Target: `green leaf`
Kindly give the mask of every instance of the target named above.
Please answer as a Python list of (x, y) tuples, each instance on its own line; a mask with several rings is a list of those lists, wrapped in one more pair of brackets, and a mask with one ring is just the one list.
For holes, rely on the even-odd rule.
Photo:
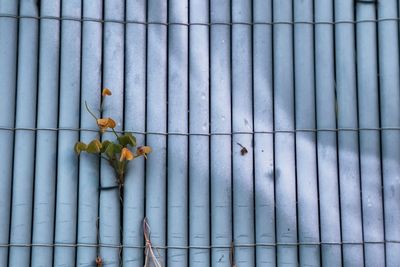
[(133, 133), (126, 133), (123, 135), (118, 137), (118, 142), (124, 147), (126, 147), (128, 144), (132, 146), (132, 147), (136, 146), (136, 138), (131, 134)]
[(116, 154), (120, 153), (121, 149), (122, 149), (122, 145), (117, 144), (110, 142), (107, 147), (104, 153), (111, 159), (116, 157)]
[(82, 151), (86, 151), (87, 147), (87, 145), (85, 143), (81, 142), (77, 142), (74, 147), (75, 152), (78, 156), (81, 152)]
[(102, 145), (99, 140), (96, 139), (92, 141), (88, 144), (86, 151), (89, 153), (93, 153), (95, 154), (100, 152), (101, 150)]
[(99, 152), (104, 153), (106, 151), (110, 143), (111, 144), (112, 142), (108, 140), (106, 140), (102, 142), (102, 144), (101, 151)]

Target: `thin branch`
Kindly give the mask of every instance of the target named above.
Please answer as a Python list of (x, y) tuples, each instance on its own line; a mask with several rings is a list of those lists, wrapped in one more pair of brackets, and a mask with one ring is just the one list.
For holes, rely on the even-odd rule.
[(87, 110), (93, 117), (96, 121), (96, 123), (98, 119), (94, 114), (89, 108), (87, 103), (85, 100), (85, 106)]

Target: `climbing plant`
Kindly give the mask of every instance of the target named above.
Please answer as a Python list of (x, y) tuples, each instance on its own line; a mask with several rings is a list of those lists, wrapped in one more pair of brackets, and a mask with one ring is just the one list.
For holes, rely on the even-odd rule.
[[(87, 144), (79, 140), (75, 145), (74, 149), (78, 156), (83, 152), (96, 155), (106, 160), (114, 170), (117, 185), (120, 189), (123, 185), (128, 163), (136, 158), (143, 156), (147, 159), (147, 155), (153, 150), (148, 146), (142, 146), (136, 147), (137, 145), (135, 136), (131, 132), (118, 133), (115, 131), (116, 123), (111, 117), (103, 118), (97, 118), (90, 108), (85, 100), (85, 106), (87, 110), (95, 120), (99, 129), (100, 135), (104, 134), (107, 130), (111, 130), (115, 136), (115, 140), (104, 140), (94, 139)], [(101, 111), (103, 110), (104, 102), (108, 96), (113, 95), (110, 89), (106, 88), (102, 90), (101, 107)]]

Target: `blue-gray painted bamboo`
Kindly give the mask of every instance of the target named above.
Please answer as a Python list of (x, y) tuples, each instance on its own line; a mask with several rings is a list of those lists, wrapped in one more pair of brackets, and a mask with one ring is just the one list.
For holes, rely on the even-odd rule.
[[(0, 118), (0, 125), (7, 127), (14, 127), (15, 103), (17, 60), (17, 51), (18, 23), (16, 19), (10, 18), (0, 18), (0, 44), (0, 81), (2, 85), (0, 91), (2, 95), (0, 102), (0, 111), (2, 115)], [(0, 146), (5, 152), (0, 165), (0, 244), (8, 244), (9, 239), (11, 204), (12, 171), (13, 159), (13, 147), (14, 133), (11, 131), (0, 131)], [(16, 15), (18, 14), (18, 2), (11, 0), (2, 0), (0, 3), (0, 12)], [(8, 259), (8, 248), (3, 246), (0, 250), (0, 266), (6, 266)]]
[[(209, 170), (210, 166), (209, 159), (209, 136), (189, 136), (189, 246), (210, 246), (210, 180)], [(208, 26), (194, 25), (190, 27), (189, 36), (189, 98), (190, 115), (189, 120), (189, 129), (191, 133), (203, 133), (208, 134), (210, 129), (209, 122), (209, 102), (210, 98), (209, 87), (209, 30)], [(189, 6), (190, 8), (190, 23), (209, 23), (209, 5), (208, 1), (198, 0), (190, 0)], [(191, 248), (189, 251), (189, 266), (198, 267), (205, 267), (210, 266), (210, 249), (199, 249)]]
[[(37, 243), (52, 244), (54, 240), (54, 218), (57, 160), (57, 132), (41, 130), (38, 129), (36, 139), (34, 201), (32, 243)], [(60, 37), (60, 22), (56, 20), (43, 20), (40, 24), (39, 59), (39, 80), (37, 118), (37, 128), (54, 128), (58, 126), (59, 77)], [(53, 247), (32, 247), (31, 266), (52, 266), (53, 262)], [(60, 1), (49, 0), (45, 0), (40, 2), (40, 16), (60, 16)]]
[[(35, 133), (31, 131), (15, 131), (14, 158), (14, 166), (12, 194), (12, 212), (10, 234), (10, 244), (23, 243), (31, 243), (32, 217), (34, 169)], [(38, 54), (38, 24), (37, 20), (31, 19), (21, 19), (19, 24), (18, 51), (18, 70), (17, 85), (16, 114), (15, 127), (36, 127), (36, 121), (37, 74)], [(30, 248), (23, 248), (11, 247), (10, 250), (8, 266), (29, 266), (30, 262)], [(38, 8), (37, 4), (31, 1), (20, 1), (19, 14), (23, 15), (38, 16)]]
[[(97, 117), (99, 117), (101, 80), (102, 40), (102, 25), (98, 23), (85, 21), (82, 26), (82, 64), (80, 114), (80, 124), (81, 128), (97, 130), (97, 125), (95, 120), (87, 111), (85, 105), (85, 100)], [(97, 244), (98, 224), (98, 210), (99, 194), (98, 190), (99, 184), (99, 158), (93, 155), (82, 153), (79, 160), (79, 179), (78, 202), (77, 243)], [(97, 254), (97, 249), (94, 247), (77, 247), (77, 258), (76, 262), (77, 266), (85, 266), (93, 264)], [(83, 1), (83, 16), (102, 19), (102, 0)], [(99, 139), (99, 135), (97, 132), (81, 131), (80, 138), (81, 141), (87, 143), (94, 139)]]
[[(295, 146), (293, 133), (275, 133), (275, 176), (276, 208), (277, 242), (292, 243), (297, 241), (296, 188), (295, 159)], [(274, 116), (275, 130), (294, 130), (294, 103), (293, 58), (293, 25), (277, 24), (274, 27)], [(292, 1), (288, 0), (275, 0), (273, 3), (273, 13), (274, 21), (293, 21), (292, 10)], [(292, 246), (282, 245), (277, 248), (278, 265), (287, 264), (291, 266), (297, 266), (297, 246)]]
[[(168, 197), (167, 208), (168, 212), (167, 229), (167, 242), (169, 246), (188, 246), (188, 240), (188, 155), (188, 136), (169, 136), (168, 139)], [(188, 133), (188, 27), (181, 25), (171, 25), (168, 30), (168, 132)], [(168, 6), (168, 14), (169, 22), (174, 23), (188, 23), (188, 0), (170, 0)], [(167, 266), (188, 266), (188, 249), (171, 249), (168, 250)]]
[[(124, 127), (126, 131), (145, 131), (146, 103), (146, 25), (127, 24), (126, 29), (125, 68), (125, 95)], [(143, 235), (142, 224), (144, 216), (145, 171), (144, 158), (142, 157), (134, 160), (128, 167), (125, 179), (124, 191), (123, 220), (123, 245), (138, 246), (143, 245)], [(142, 0), (128, 0), (126, 3), (126, 20), (146, 21), (146, 1)], [(124, 248), (123, 253), (123, 265), (140, 267), (144, 265), (143, 250), (141, 249)], [(143, 145), (145, 142), (145, 135), (136, 135), (137, 145)]]
[[(78, 159), (72, 148), (74, 144), (78, 141), (79, 133), (74, 131), (60, 131), (58, 137), (57, 192), (55, 226), (55, 243), (76, 243), (76, 238), (78, 171)], [(79, 128), (80, 104), (80, 87), (81, 45), (81, 26), (80, 22), (74, 21), (63, 21), (61, 25), (61, 51), (60, 76), (59, 127), (72, 128)], [(53, 266), (74, 266), (76, 248), (59, 247), (54, 248), (54, 262)], [(74, 0), (72, 1), (63, 1), (61, 9), (62, 11), (62, 16), (81, 17), (81, 0)]]
[[(123, 126), (124, 90), (124, 25), (112, 23), (104, 23), (103, 46), (103, 88), (109, 88), (112, 92), (112, 97), (107, 97), (104, 101), (102, 117), (112, 117), (115, 121), (117, 125), (116, 130), (121, 130)], [(121, 241), (121, 208), (120, 193), (118, 189), (115, 190), (100, 190), (99, 225), (99, 242), (105, 244), (119, 245)], [(105, 0), (104, 5), (104, 19), (125, 20), (125, 1), (121, 0)], [(104, 266), (120, 266), (120, 249), (108, 247), (100, 247), (100, 256), (104, 262)], [(114, 171), (105, 160), (101, 159), (101, 176), (100, 177), (101, 187), (112, 186), (116, 184), (116, 179)], [(102, 138), (104, 140), (110, 139), (115, 140), (115, 136), (111, 133), (105, 133)]]
[[(363, 223), (363, 229), (364, 241), (373, 242), (382, 242), (384, 238), (381, 166), (380, 135), (379, 131), (361, 131), (359, 136), (360, 140), (360, 153)], [(368, 23), (359, 23), (356, 28), (357, 58), (358, 98), (359, 107), (358, 111), (360, 128), (379, 128), (379, 106), (378, 83), (377, 44), (377, 26), (373, 21)], [(364, 244), (365, 258), (365, 266), (385, 266), (385, 257), (384, 244)], [(356, 20), (376, 20), (376, 10), (375, 5), (362, 3), (358, 3), (356, 7)]]
[[(275, 243), (275, 194), (274, 190), (275, 184), (274, 177), (273, 138), (273, 134), (254, 134), (254, 148), (255, 218), (255, 243)], [(273, 81), (272, 77), (273, 73), (272, 48), (272, 25), (254, 25), (253, 32), (253, 83), (254, 119), (254, 131), (273, 131)], [(253, 6), (253, 20), (257, 22), (263, 22), (268, 23), (272, 22), (272, 0), (255, 0)], [(276, 266), (276, 251), (275, 247), (270, 247), (258, 246), (256, 249), (256, 266)]]
[[(326, 243), (333, 242), (340, 243), (341, 239), (338, 174), (337, 163), (337, 137), (335, 132), (318, 132), (317, 136), (318, 164), (319, 197), (320, 201), (320, 229), (321, 241)], [(336, 110), (334, 64), (334, 40), (333, 25), (325, 24), (319, 24), (315, 26), (315, 68), (316, 102), (317, 128), (330, 129), (336, 128)], [(322, 245), (321, 250), (321, 255), (322, 265), (326, 266), (330, 264), (334, 266), (342, 266), (341, 245)], [(315, 12), (314, 20), (317, 22), (333, 22), (333, 0), (321, 0), (315, 2), (314, 8)]]
[[(146, 121), (147, 131), (166, 132), (167, 128), (167, 28), (162, 25), (154, 25), (148, 25), (147, 48), (147, 116)], [(147, 138), (147, 144), (152, 147), (153, 151), (148, 157), (146, 164), (146, 215), (151, 228), (151, 241), (154, 246), (166, 246), (166, 156), (167, 144), (165, 136), (148, 135)], [(167, 0), (152, 0), (148, 2), (148, 21), (167, 22)], [(163, 248), (156, 251), (159, 260), (164, 264), (166, 263), (166, 252)]]
[[(232, 192), (231, 186), (232, 182), (231, 157), (231, 136), (219, 136), (213, 135), (211, 139), (211, 244), (214, 246), (220, 245), (225, 246), (230, 246), (232, 239)], [(211, 67), (210, 72), (211, 116), (211, 133), (216, 132), (230, 133), (232, 129), (231, 126), (231, 64), (230, 60), (231, 52), (231, 36), (230, 27), (226, 25), (211, 25), (210, 56), (210, 63)], [(211, 18), (211, 23), (222, 22), (230, 22), (230, 0), (212, 0), (210, 8)], [(230, 261), (230, 252), (228, 248), (211, 248), (211, 262), (212, 266), (220, 266), (227, 267), (231, 266)]]
[[(233, 237), (235, 244), (250, 244), (254, 243), (254, 193), (253, 170), (253, 137), (251, 134), (241, 135), (233, 135), (232, 145), (233, 161)], [(252, 33), (251, 26), (247, 25), (233, 25), (232, 30), (232, 131), (253, 131), (252, 59)], [(252, 6), (250, 1), (232, 0), (232, 22), (252, 22)], [(255, 266), (255, 252), (253, 247), (236, 247), (234, 261), (241, 266)], [(246, 148), (247, 154), (242, 150)]]
[[(360, 190), (358, 132), (338, 132), (339, 176), (340, 180), (341, 213), (342, 231), (342, 239), (346, 242), (363, 242)], [(356, 70), (355, 60), (356, 58), (355, 49), (355, 36), (354, 25), (350, 24), (335, 24), (335, 44), (336, 76), (337, 104), (337, 119), (339, 128), (358, 128), (357, 113)], [(358, 266), (363, 265), (363, 249), (362, 245), (343, 245), (343, 264), (347, 266)], [(354, 5), (353, 1), (343, 0), (335, 1), (335, 20), (354, 20)]]
[[(379, 53), (379, 73), (380, 101), (380, 113), (381, 127), (400, 127), (400, 97), (399, 42), (398, 38), (399, 34), (398, 21), (382, 21), (378, 23)], [(400, 205), (399, 201), (400, 195), (400, 191), (398, 184), (400, 177), (400, 132), (383, 130), (381, 135), (382, 149), (382, 164), (384, 204), (385, 232), (385, 240), (400, 240), (400, 225), (396, 222), (400, 222)], [(378, 19), (393, 18), (398, 17), (397, 9), (398, 1), (389, 0), (379, 2), (378, 9)], [(400, 244), (386, 244), (386, 266), (392, 267), (400, 265), (400, 255), (398, 252), (400, 248)]]
[[(316, 133), (312, 132), (296, 132), (296, 161), (298, 216), (298, 237), (300, 243), (312, 242), (316, 243), (320, 242), (319, 229), (318, 194), (317, 169), (316, 140)], [(316, 125), (315, 107), (314, 66), (314, 53), (313, 26), (310, 24), (296, 24), (294, 28), (295, 79), (295, 120), (297, 129), (315, 129)], [(320, 266), (320, 248), (318, 245), (310, 246), (300, 245), (300, 266)], [(294, 1), (294, 21), (306, 21), (313, 22), (313, 0), (307, 0), (305, 1)]]

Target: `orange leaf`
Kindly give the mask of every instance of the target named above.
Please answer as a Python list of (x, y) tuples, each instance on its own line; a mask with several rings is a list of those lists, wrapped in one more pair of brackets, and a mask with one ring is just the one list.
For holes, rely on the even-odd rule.
[(143, 155), (146, 159), (147, 157), (146, 155), (150, 153), (151, 153), (152, 150), (150, 146), (141, 146), (137, 148), (136, 154), (139, 156)]
[(111, 90), (107, 88), (104, 88), (102, 92), (102, 96), (104, 97), (107, 96), (111, 96), (112, 94)]
[(97, 119), (97, 123), (99, 127), (101, 132), (104, 133), (107, 128), (114, 128), (116, 127), (116, 123), (113, 119), (109, 118), (99, 118), (101, 119)]
[(107, 126), (110, 128), (115, 128), (116, 127), (116, 123), (113, 119), (109, 118), (108, 117), (108, 122)]
[(96, 264), (98, 267), (102, 267), (103, 265), (103, 261), (101, 257), (99, 256), (97, 256), (96, 260)]
[(121, 152), (120, 161), (128, 160), (129, 161), (133, 159), (134, 158), (133, 154), (129, 149), (124, 147), (125, 148), (122, 148)]

